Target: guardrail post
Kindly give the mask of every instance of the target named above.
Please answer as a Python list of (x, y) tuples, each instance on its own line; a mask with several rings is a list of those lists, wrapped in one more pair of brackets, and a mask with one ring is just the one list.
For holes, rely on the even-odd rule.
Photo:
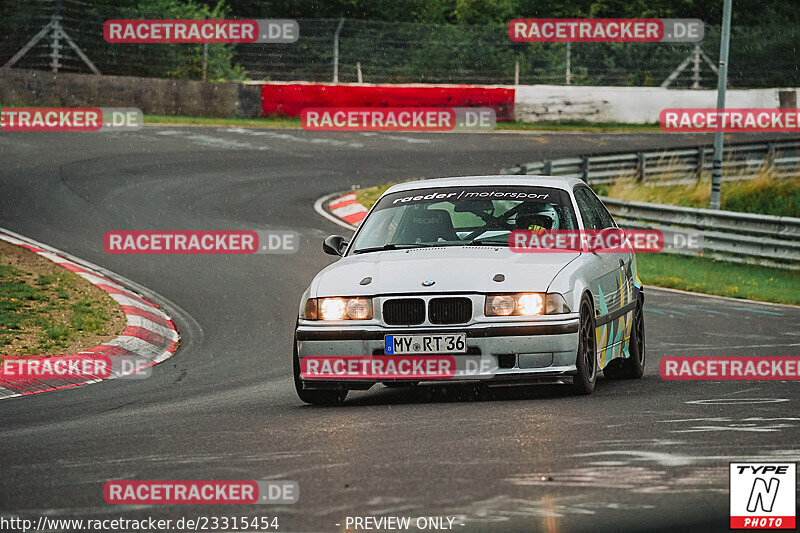
[(697, 151), (697, 155), (696, 178), (698, 181), (701, 179), (705, 164), (705, 151), (704, 147), (698, 147)]
[(637, 158), (636, 181), (640, 183), (645, 183), (646, 179), (646, 169), (645, 154), (642, 152), (637, 152)]
[(552, 161), (548, 160), (544, 160), (543, 163), (543, 169), (542, 171), (543, 175), (547, 175), (548, 176), (552, 175)]
[(765, 169), (772, 168), (776, 155), (776, 147), (774, 143), (767, 143), (768, 148), (761, 166)]
[(581, 169), (582, 175), (582, 179), (585, 183), (589, 183), (589, 157), (585, 155), (582, 158)]
[(528, 174), (528, 169), (527, 164), (520, 164), (519, 166), (519, 170), (518, 174), (520, 175), (524, 175)]
[(333, 59), (333, 83), (338, 83), (339, 59), (339, 46), (340, 34), (343, 26), (345, 22), (345, 18), (340, 18), (339, 23), (335, 31), (334, 36)]

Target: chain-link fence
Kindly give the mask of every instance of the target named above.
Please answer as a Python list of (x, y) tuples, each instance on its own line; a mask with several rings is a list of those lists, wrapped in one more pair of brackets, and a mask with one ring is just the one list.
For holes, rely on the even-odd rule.
[[(299, 19), (301, 39), (291, 44), (208, 45), (208, 79), (298, 80), (328, 82), (401, 83), (549, 84), (624, 86), (658, 86), (670, 78), (670, 87), (716, 87), (716, 76), (713, 71), (719, 46), (719, 28), (707, 25), (703, 42), (697, 47), (691, 43), (518, 43), (509, 40), (506, 25), (486, 26), (442, 25), (336, 19)], [(188, 78), (199, 79), (202, 71), (203, 44), (108, 44), (102, 36), (103, 21), (113, 18), (172, 18), (176, 14), (146, 13), (90, 0), (65, 0), (58, 14), (61, 25), (74, 42), (103, 74)], [(731, 42), (730, 86), (738, 88), (793, 86), (800, 84), (800, 28), (793, 26), (733, 27)], [(60, 2), (56, 0), (5, 0), (0, 8), (0, 64), (7, 62), (51, 20)], [(63, 39), (54, 47), (53, 39), (45, 35), (13, 65), (22, 68), (52, 69), (55, 63), (63, 71), (89, 71), (87, 65)]]
[[(103, 36), (103, 23), (110, 19), (141, 19), (204, 18), (211, 13), (207, 8), (195, 5), (178, 12), (150, 11), (116, 6), (106, 2), (87, 0), (1, 0), (0, 5), (0, 67), (22, 51), (26, 52), (12, 64), (14, 68), (42, 69), (69, 72), (91, 72), (91, 69), (70, 44), (70, 40), (102, 74), (166, 78), (201, 79), (204, 53), (202, 44), (113, 44), (106, 42)], [(208, 79), (244, 80), (248, 74), (232, 60), (234, 45), (210, 44), (206, 53)], [(54, 36), (52, 30), (39, 39), (35, 39), (45, 27), (54, 22), (59, 25), (66, 36)]]

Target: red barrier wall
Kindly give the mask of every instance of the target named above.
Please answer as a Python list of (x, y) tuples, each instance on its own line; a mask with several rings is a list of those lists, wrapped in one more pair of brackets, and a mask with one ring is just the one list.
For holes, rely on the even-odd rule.
[(264, 84), (262, 91), (262, 116), (276, 115), (289, 116), (299, 116), (303, 108), (310, 107), (490, 107), (495, 110), (498, 121), (513, 121), (515, 89), (468, 86), (409, 86), (399, 85), (297, 84)]

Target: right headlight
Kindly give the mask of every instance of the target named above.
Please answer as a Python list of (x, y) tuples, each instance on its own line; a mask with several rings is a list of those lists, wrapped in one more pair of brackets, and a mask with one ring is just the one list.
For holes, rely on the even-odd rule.
[(485, 316), (532, 316), (550, 314), (562, 314), (571, 312), (565, 300), (561, 294), (557, 293), (507, 293), (503, 294), (490, 294), (485, 297)]

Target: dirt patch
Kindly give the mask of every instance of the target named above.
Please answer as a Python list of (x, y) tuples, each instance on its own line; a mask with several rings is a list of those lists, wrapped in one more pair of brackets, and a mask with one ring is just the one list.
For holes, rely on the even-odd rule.
[(24, 248), (0, 240), (0, 355), (69, 355), (95, 346), (119, 336), (125, 326), (127, 320), (119, 305), (106, 293), (79, 276)]

